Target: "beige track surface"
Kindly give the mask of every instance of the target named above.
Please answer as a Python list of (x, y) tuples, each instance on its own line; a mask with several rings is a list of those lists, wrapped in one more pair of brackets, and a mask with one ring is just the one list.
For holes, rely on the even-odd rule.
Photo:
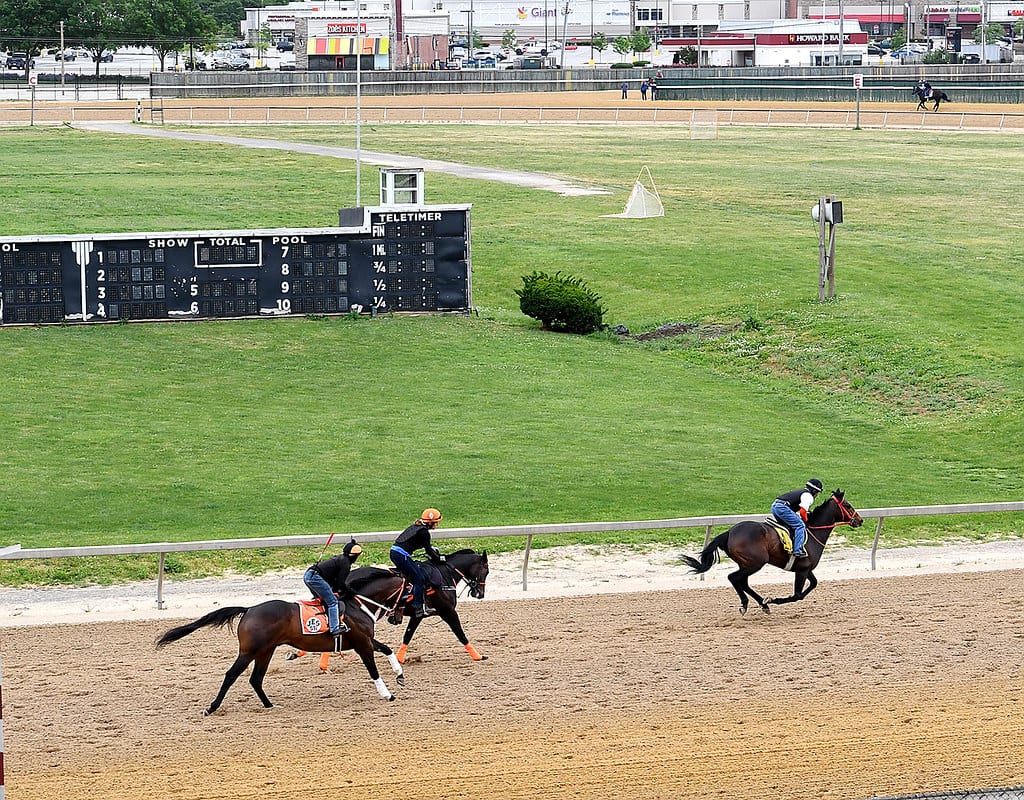
[[(235, 637), (226, 630), (203, 630), (154, 653), (154, 637), (178, 621), (9, 629), (2, 633), (8, 800), (84, 797), (92, 800), (382, 798), (547, 798), (806, 800), (810, 798), (861, 798), (911, 792), (1024, 784), (1022, 680), (1024, 621), (1019, 595), (1024, 570), (822, 583), (807, 601), (740, 618), (732, 591), (724, 588), (545, 600), (462, 602), (460, 609), (472, 642), (490, 660), (473, 663), (446, 629), (425, 623), (413, 646), (404, 689), (381, 659), (382, 674), (399, 699), (391, 704), (378, 698), (361, 664), (334, 660), (329, 674), (320, 675), (312, 657), (289, 663), (277, 653), (265, 686), (277, 707), (264, 711), (243, 677), (214, 717), (200, 717), (234, 656)], [(384, 624), (379, 637), (397, 645), (400, 631)]]
[[(642, 101), (635, 90), (625, 102), (617, 89), (613, 91), (581, 91), (465, 94), (363, 95), (361, 105), (365, 108), (418, 108), (424, 106), (435, 108), (538, 108), (594, 109), (594, 115), (583, 114), (582, 119), (608, 119), (598, 110), (629, 109), (705, 108), (763, 110), (833, 110), (844, 115), (855, 107), (851, 102), (716, 101), (672, 100)], [(343, 96), (321, 97), (300, 96), (296, 97), (264, 98), (241, 97), (168, 99), (159, 101), (169, 116), (173, 108), (276, 107), (356, 107), (356, 98)], [(131, 121), (137, 104), (135, 100), (110, 100), (96, 101), (81, 100), (72, 102), (37, 102), (37, 122), (46, 119), (62, 106), (74, 106), (78, 109), (98, 108), (105, 111), (94, 116), (82, 114), (83, 119)], [(953, 103), (943, 106), (936, 119), (964, 113), (973, 114), (1021, 114), (1021, 106), (1017, 104)], [(915, 106), (908, 84), (907, 99), (903, 102), (861, 104), (862, 114), (890, 111), (913, 111)], [(24, 113), (12, 114), (13, 109), (27, 109), (31, 105), (26, 101), (0, 103), (0, 122), (24, 121)], [(148, 122), (151, 101), (143, 100), (144, 116)], [(751, 120), (760, 120), (762, 115), (754, 115)]]

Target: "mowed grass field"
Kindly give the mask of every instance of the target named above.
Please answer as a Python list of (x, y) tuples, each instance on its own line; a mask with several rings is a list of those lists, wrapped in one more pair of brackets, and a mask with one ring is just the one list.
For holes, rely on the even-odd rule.
[[(722, 128), (716, 141), (689, 141), (685, 128), (397, 125), (362, 127), (364, 149), (554, 174), (610, 190), (604, 195), (569, 197), (498, 183), (427, 173), (428, 203), (472, 203), (473, 293), (478, 313), (468, 317), (339, 318), (1, 329), (0, 542), (33, 547), (401, 529), (427, 505), (440, 507), (451, 526), (656, 518), (760, 511), (778, 493), (817, 475), (862, 507), (1018, 500), (1022, 498), (1024, 274), (1016, 177), (1024, 167), (1020, 138), (978, 134)], [(353, 162), (221, 144), (154, 140), (64, 129), (17, 129), (0, 133), (0, 193), (6, 209), (0, 235), (336, 225), (338, 208), (355, 204)], [(519, 312), (515, 288), (535, 268), (583, 277), (608, 306), (606, 321), (638, 334), (675, 322), (696, 324), (700, 333), (645, 342), (607, 332), (584, 337), (550, 334)], [(151, 575), (156, 559), (0, 563), (0, 583), (102, 580)], [(886, 521), (888, 543), (1020, 535), (1020, 514)], [(809, 211), (823, 193), (843, 199), (846, 219), (836, 235), (837, 299), (817, 302), (817, 230)], [(174, 559), (183, 574), (306, 563), (312, 554), (276, 550)], [(667, 210), (664, 219), (614, 220), (643, 164), (649, 165)], [(230, 133), (353, 147), (352, 127), (231, 129)], [(690, 547), (703, 531), (611, 534), (573, 541), (667, 541)], [(377, 169), (363, 164), (362, 199), (376, 202)], [(489, 541), (491, 549), (523, 544)]]

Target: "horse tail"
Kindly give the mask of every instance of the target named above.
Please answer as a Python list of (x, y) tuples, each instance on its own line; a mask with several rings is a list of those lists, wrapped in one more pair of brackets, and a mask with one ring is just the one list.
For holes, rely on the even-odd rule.
[(170, 629), (157, 639), (156, 647), (158, 649), (169, 643), (179, 640), (195, 631), (208, 626), (222, 627), (231, 623), (237, 618), (243, 615), (249, 609), (246, 607), (224, 607), (211, 612), (192, 622)]
[(684, 555), (682, 559), (685, 564), (690, 567), (694, 573), (704, 573), (720, 560), (719, 549), (725, 550), (726, 543), (728, 536), (728, 530), (715, 538), (704, 548), (700, 555), (699, 559)]

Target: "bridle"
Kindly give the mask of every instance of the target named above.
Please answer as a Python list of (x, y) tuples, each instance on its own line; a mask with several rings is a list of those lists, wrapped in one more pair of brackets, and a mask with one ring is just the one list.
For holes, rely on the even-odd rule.
[(458, 577), (467, 584), (470, 595), (475, 598), (482, 598), (485, 593), (486, 579), (479, 580), (451, 564), (447, 564)]
[(843, 525), (851, 525), (857, 520), (859, 516), (855, 509), (846, 502), (845, 498), (841, 500), (837, 499), (834, 493), (830, 499), (834, 501), (839, 510), (840, 515), (840, 519), (827, 525), (805, 526), (808, 534), (811, 538), (824, 548), (826, 542), (813, 533), (814, 530), (826, 530), (830, 533), (837, 527)]

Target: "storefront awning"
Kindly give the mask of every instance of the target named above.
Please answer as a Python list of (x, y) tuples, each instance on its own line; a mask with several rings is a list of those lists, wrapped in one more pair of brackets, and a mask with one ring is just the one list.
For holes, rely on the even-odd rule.
[(375, 38), (369, 37), (311, 37), (307, 43), (307, 55), (312, 56), (347, 55), (353, 55), (358, 52), (363, 55), (385, 55), (389, 54), (390, 39), (386, 37)]

